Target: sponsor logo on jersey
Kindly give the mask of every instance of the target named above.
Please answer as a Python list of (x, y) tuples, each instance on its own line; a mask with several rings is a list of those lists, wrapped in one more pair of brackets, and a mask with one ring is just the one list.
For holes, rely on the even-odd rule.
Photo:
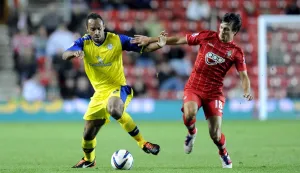
[(98, 61), (98, 63), (89, 63), (90, 66), (99, 67), (111, 66), (112, 65), (111, 61), (110, 63), (106, 63), (106, 65), (103, 60), (99, 55), (98, 57), (96, 57)]
[(107, 49), (112, 50), (113, 46), (112, 44), (108, 44), (107, 47)]
[(213, 65), (220, 64), (226, 61), (225, 60), (225, 59), (221, 57), (220, 56), (215, 54), (211, 52), (207, 52), (209, 53), (206, 53), (205, 58), (206, 64), (209, 65)]
[(228, 58), (232, 55), (232, 51), (230, 50), (229, 51), (228, 50), (226, 54)]

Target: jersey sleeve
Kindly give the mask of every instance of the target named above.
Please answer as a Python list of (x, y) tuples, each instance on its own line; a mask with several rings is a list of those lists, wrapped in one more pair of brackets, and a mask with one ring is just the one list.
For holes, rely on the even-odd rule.
[(74, 42), (67, 50), (68, 51), (76, 51), (83, 50), (84, 40), (83, 38), (80, 38), (75, 41)]
[(129, 41), (133, 38), (125, 35), (119, 34), (120, 42), (121, 40), (122, 50), (130, 51), (139, 52), (141, 53), (142, 49), (142, 47), (140, 47), (136, 44), (133, 44)]
[(187, 43), (190, 45), (200, 45), (204, 39), (208, 37), (212, 32), (213, 31), (202, 31), (198, 33), (188, 34), (186, 35)]
[(235, 66), (238, 72), (239, 71), (245, 71), (247, 70), (245, 61), (245, 57), (243, 51), (240, 49), (238, 49), (235, 55)]

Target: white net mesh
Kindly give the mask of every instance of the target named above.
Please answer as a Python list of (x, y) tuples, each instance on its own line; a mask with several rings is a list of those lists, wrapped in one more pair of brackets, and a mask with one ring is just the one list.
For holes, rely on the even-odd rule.
[[(259, 38), (259, 50), (260, 48), (259, 57), (259, 67), (260, 71), (259, 76), (260, 95), (259, 104), (260, 118), (263, 119), (286, 118), (292, 118), (299, 117), (300, 113), (300, 39), (300, 19), (295, 16), (268, 16), (259, 22), (263, 26), (259, 28), (260, 37), (264, 37), (263, 39)], [(266, 75), (266, 80), (262, 76)], [(266, 86), (264, 85), (264, 81), (266, 81)], [(268, 92), (264, 92), (265, 89)]]
[(278, 99), (289, 98), (300, 98), (300, 87), (299, 83), (300, 77), (300, 23), (279, 23), (275, 24), (271, 24), (267, 25), (267, 36), (268, 50), (267, 54), (268, 84), (268, 98), (274, 98)]

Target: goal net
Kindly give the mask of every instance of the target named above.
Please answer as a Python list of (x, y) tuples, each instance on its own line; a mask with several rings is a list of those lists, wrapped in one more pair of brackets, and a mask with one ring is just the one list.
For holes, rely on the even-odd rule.
[(294, 119), (299, 117), (300, 107), (300, 16), (276, 15), (261, 15), (258, 20), (258, 66), (259, 70), (258, 77), (259, 94), (257, 108), (260, 120), (273, 119)]

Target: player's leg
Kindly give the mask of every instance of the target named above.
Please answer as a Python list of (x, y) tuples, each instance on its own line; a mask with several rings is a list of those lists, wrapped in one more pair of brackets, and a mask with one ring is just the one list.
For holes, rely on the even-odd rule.
[(198, 111), (198, 110), (201, 106), (201, 101), (199, 97), (194, 93), (191, 91), (187, 90), (185, 91), (184, 92), (184, 96), (183, 103), (184, 101), (183, 110), (183, 120), (186, 127), (188, 131), (184, 144), (184, 149), (185, 153), (189, 154), (192, 151), (195, 140), (196, 139), (197, 129), (195, 125), (196, 121), (196, 115)]
[(222, 122), (222, 111), (224, 104), (222, 101), (218, 100), (215, 100), (211, 101), (206, 101), (203, 103), (203, 107), (206, 118), (208, 123), (209, 133), (211, 138), (219, 150), (220, 160), (221, 158), (223, 168), (232, 168), (232, 163), (226, 148), (226, 141), (225, 136), (222, 132), (221, 130)]
[(105, 123), (106, 120), (104, 119), (99, 119), (95, 120), (85, 120), (85, 124), (84, 129), (82, 141), (82, 148), (84, 153), (84, 157), (75, 165), (74, 164), (73, 168), (85, 168), (94, 167), (96, 163), (95, 158), (96, 136), (100, 129)]
[(139, 129), (131, 117), (128, 113), (124, 111), (129, 103), (132, 97), (132, 92), (133, 92), (129, 86), (122, 86), (119, 92), (114, 92), (114, 94), (109, 98), (107, 106), (107, 110), (110, 115), (120, 123), (120, 124), (127, 133), (137, 141), (138, 145), (147, 153), (151, 153), (155, 155), (159, 153), (160, 149), (159, 145), (148, 142), (143, 138)]
[(142, 145), (146, 142), (140, 133), (138, 128), (131, 117), (128, 113), (124, 112), (124, 104), (122, 100), (119, 97), (113, 96), (109, 98), (107, 107), (108, 111), (108, 112), (114, 119), (118, 121), (124, 130), (137, 141), (139, 145)]

